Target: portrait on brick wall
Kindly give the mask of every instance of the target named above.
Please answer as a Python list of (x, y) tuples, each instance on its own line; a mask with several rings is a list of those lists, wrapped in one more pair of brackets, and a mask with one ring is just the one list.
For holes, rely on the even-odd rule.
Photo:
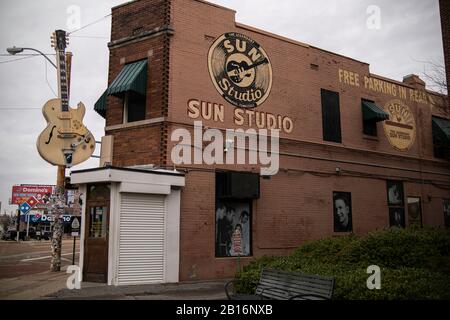
[(444, 219), (445, 227), (450, 229), (450, 199), (444, 199), (443, 204), (444, 215)]
[(333, 192), (333, 200), (334, 232), (353, 232), (352, 221), (351, 193), (345, 192)]
[(404, 202), (403, 183), (400, 181), (393, 181), (389, 180), (388, 182), (387, 180), (387, 189), (388, 205), (391, 206), (404, 206)]
[(403, 208), (389, 208), (389, 213), (390, 227), (406, 228), (405, 227), (405, 212)]
[(217, 201), (216, 208), (216, 257), (245, 256), (251, 256), (251, 220), (250, 201), (244, 201), (240, 202), (234, 201), (223, 200)]

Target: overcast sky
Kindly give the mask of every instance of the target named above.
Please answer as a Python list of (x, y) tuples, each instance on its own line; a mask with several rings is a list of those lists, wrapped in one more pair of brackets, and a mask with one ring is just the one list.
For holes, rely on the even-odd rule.
[[(110, 14), (111, 7), (128, 1), (86, 0), (58, 1), (0, 0), (0, 199), (3, 211), (17, 210), (17, 206), (8, 206), (12, 186), (16, 184), (56, 184), (56, 168), (41, 159), (36, 148), (36, 139), (47, 124), (40, 110), (45, 102), (55, 96), (52, 90), (57, 92), (55, 69), (40, 56), (7, 56), (6, 48), (12, 46), (37, 48), (47, 54), (55, 53), (50, 45), (50, 34), (57, 29), (73, 31), (77, 24), (75, 13), (80, 12), (80, 27), (99, 21), (71, 35), (68, 50), (73, 52), (71, 91), (71, 106), (75, 107), (80, 100), (86, 105), (85, 124), (99, 142), (104, 133), (104, 120), (93, 111), (94, 104), (106, 88), (108, 71), (108, 50), (107, 45), (110, 35), (110, 17), (103, 18)], [(400, 81), (407, 74), (422, 74), (425, 66), (422, 61), (433, 61), (443, 64), (443, 55), (438, 0), (314, 0), (212, 0), (212, 2), (237, 10), (236, 21), (369, 63), (371, 72)], [(72, 170), (98, 166), (98, 159), (90, 159)], [(379, 9), (380, 19), (379, 28), (369, 27)], [(95, 153), (99, 155), (99, 145)]]

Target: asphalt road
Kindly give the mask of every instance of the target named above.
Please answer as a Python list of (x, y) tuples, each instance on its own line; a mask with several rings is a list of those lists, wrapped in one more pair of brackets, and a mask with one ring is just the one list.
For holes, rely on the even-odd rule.
[[(50, 241), (36, 241), (33, 240), (29, 241), (22, 241), (18, 242), (14, 241), (0, 241), (0, 279), (14, 278), (20, 276), (43, 272), (50, 269), (51, 255), (51, 246)], [(73, 247), (73, 238), (68, 239), (64, 239), (62, 246), (62, 266), (72, 265)], [(75, 263), (78, 263), (79, 243), (79, 238), (77, 238), (76, 245), (76, 250)]]

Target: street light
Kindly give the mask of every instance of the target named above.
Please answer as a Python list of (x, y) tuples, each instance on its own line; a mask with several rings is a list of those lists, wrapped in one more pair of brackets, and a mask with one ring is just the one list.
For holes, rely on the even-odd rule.
[(45, 54), (38, 50), (33, 48), (24, 48), (18, 47), (12, 46), (14, 47), (7, 48), (7, 52), (12, 55), (14, 55), (22, 52), (25, 50), (29, 50), (37, 52), (50, 62), (57, 70), (57, 67), (54, 62), (51, 61)]

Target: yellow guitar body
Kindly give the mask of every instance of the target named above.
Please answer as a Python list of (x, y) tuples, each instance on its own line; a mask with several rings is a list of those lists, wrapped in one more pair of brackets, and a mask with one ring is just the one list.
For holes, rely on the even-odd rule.
[(43, 106), (43, 114), (48, 124), (37, 140), (37, 149), (42, 158), (51, 164), (61, 166), (71, 167), (84, 161), (90, 158), (95, 149), (95, 140), (92, 134), (83, 124), (83, 120), (86, 110), (84, 105), (80, 102), (77, 109), (68, 108), (68, 111), (61, 111), (61, 99), (51, 99)]

